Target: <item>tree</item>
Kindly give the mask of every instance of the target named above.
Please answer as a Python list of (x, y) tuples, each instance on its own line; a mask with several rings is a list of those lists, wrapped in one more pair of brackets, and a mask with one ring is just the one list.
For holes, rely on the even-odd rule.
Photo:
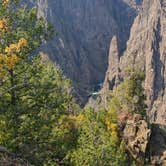
[[(72, 132), (72, 128), (70, 128), (66, 131), (64, 130), (63, 125), (60, 120), (64, 116), (68, 116), (68, 110), (72, 105), (72, 98), (69, 93), (70, 87), (70, 83), (54, 65), (47, 62), (42, 62), (41, 57), (34, 57), (32, 64), (25, 64), (24, 62), (24, 67), (28, 66), (27, 75), (29, 79), (28, 79), (26, 87), (19, 89), (16, 94), (17, 101), (13, 108), (13, 106), (4, 106), (4, 111), (0, 113), (0, 144), (5, 146), (9, 150), (18, 154), (20, 154), (27, 159), (32, 163), (36, 165), (41, 165), (45, 162), (52, 160), (54, 161), (63, 159), (64, 156), (67, 149), (65, 150), (64, 146), (72, 145), (72, 143), (74, 136), (69, 140), (64, 140), (64, 136), (68, 130)], [(22, 77), (25, 73), (20, 76), (20, 82)], [(73, 130), (74, 133), (74, 127)]]
[(71, 165), (79, 166), (83, 165), (96, 166), (111, 166), (109, 165), (115, 166), (119, 165), (123, 166), (128, 165), (127, 160), (127, 156), (124, 151), (123, 147), (120, 147), (121, 142), (118, 137), (117, 125), (113, 123), (111, 123), (109, 119), (110, 119), (107, 111), (102, 111), (96, 112), (96, 111), (92, 109), (88, 109), (83, 113), (83, 117), (80, 125), (78, 129), (78, 136), (76, 148), (74, 149), (68, 154), (67, 159), (69, 159)]
[(110, 113), (112, 113), (114, 116), (115, 121), (116, 119), (116, 113), (124, 111), (125, 112), (137, 113), (142, 115), (145, 116), (146, 114), (146, 109), (147, 107), (145, 103), (146, 97), (144, 91), (143, 85), (144, 77), (144, 73), (135, 69), (131, 68), (130, 68), (125, 71), (125, 75), (124, 80), (112, 93), (112, 97), (109, 106), (110, 104), (110, 109), (109, 107)]
[[(26, 72), (27, 68), (23, 67), (25, 63), (29, 63), (30, 57), (33, 53), (34, 50), (40, 46), (43, 40), (47, 38), (47, 33), (50, 27), (45, 24), (43, 18), (37, 19), (36, 9), (29, 9), (22, 7), (18, 1), (3, 0), (0, 4), (0, 86), (0, 98), (1, 104), (11, 105), (15, 105), (18, 101), (16, 91), (22, 87), (26, 86), (24, 82), (17, 82), (20, 72)], [(26, 74), (24, 79), (27, 79)]]
[(67, 141), (65, 139), (66, 133), (74, 132), (74, 128), (70, 128), (66, 131), (64, 131), (63, 124), (60, 120), (64, 116), (69, 115), (68, 110), (72, 108), (72, 97), (70, 93), (71, 88), (70, 81), (63, 76), (61, 71), (53, 65), (45, 55), (34, 55), (35, 50), (40, 46), (43, 40), (47, 39), (50, 27), (44, 22), (42, 18), (37, 18), (35, 9), (28, 9), (18, 3), (20, 2), (5, 0), (0, 3), (0, 77), (0, 144), (6, 147), (10, 151), (20, 155), (31, 163), (37, 165), (43, 165), (52, 162), (55, 164), (61, 161), (67, 152), (69, 144), (71, 147), (74, 137)]

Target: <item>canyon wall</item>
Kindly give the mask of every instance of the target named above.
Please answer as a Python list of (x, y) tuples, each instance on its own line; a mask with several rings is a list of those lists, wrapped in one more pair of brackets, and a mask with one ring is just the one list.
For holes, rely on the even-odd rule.
[(139, 9), (141, 2), (140, 0), (66, 0), (38, 0), (36, 4), (38, 8), (38, 15), (43, 17), (47, 20), (52, 23), (55, 28), (57, 35), (54, 39), (48, 42), (43, 46), (42, 50), (50, 56), (53, 61), (61, 67), (64, 72), (73, 82), (77, 93), (77, 97), (80, 99), (81, 103), (85, 103), (90, 95), (97, 87), (99, 83), (103, 82), (108, 63), (108, 55), (109, 45), (110, 41), (115, 34), (118, 38), (119, 52), (123, 52), (126, 47), (126, 43), (129, 37), (130, 32), (130, 28), (137, 13)]
[(106, 98), (105, 92), (106, 94), (107, 89), (111, 89), (117, 85), (119, 81), (123, 80), (124, 74), (124, 69), (130, 66), (135, 66), (135, 68), (139, 69), (145, 72), (145, 88), (147, 99), (148, 110), (148, 114), (149, 120), (153, 123), (157, 123), (166, 124), (166, 91), (165, 87), (166, 83), (166, 67), (165, 69), (166, 61), (166, 0), (144, 0), (140, 14), (136, 17), (131, 30), (130, 37), (128, 41), (126, 51), (122, 54), (118, 53), (117, 50), (118, 44), (114, 38), (111, 43), (109, 59), (109, 65), (104, 83), (103, 94)]

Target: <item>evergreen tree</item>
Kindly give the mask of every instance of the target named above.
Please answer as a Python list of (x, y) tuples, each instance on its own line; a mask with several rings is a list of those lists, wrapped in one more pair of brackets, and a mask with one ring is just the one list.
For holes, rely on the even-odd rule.
[(114, 91), (113, 89), (111, 100), (109, 106), (110, 106), (109, 110), (114, 116), (115, 121), (116, 119), (116, 113), (122, 112), (123, 111), (127, 112), (136, 113), (140, 114), (144, 116), (146, 115), (146, 109), (147, 107), (145, 103), (146, 97), (144, 91), (143, 85), (144, 77), (145, 77), (143, 72), (140, 71), (132, 68), (127, 68), (129, 69), (125, 70), (125, 74), (124, 81), (120, 84), (118, 86)]
[(78, 136), (76, 148), (72, 150), (71, 151), (67, 156), (70, 161), (71, 164), (75, 166), (87, 165), (90, 166), (122, 166), (128, 165), (127, 159), (127, 155), (125, 153), (123, 146), (120, 146), (123, 144), (118, 137), (118, 133), (117, 124), (110, 121), (110, 116), (109, 116), (107, 111), (102, 111), (96, 112), (95, 110), (91, 109), (86, 109), (82, 116), (82, 120), (78, 129)]
[(68, 110), (73, 106), (71, 105), (72, 98), (70, 94), (70, 81), (63, 76), (61, 71), (54, 66), (45, 56), (37, 55), (39, 56), (33, 55), (34, 51), (39, 47), (43, 40), (47, 39), (50, 27), (46, 25), (42, 18), (37, 20), (36, 9), (28, 9), (22, 6), (16, 1), (11, 1), (5, 0), (0, 3), (0, 34), (1, 38), (0, 43), (0, 117), (0, 144), (5, 147), (10, 151), (20, 155), (31, 163), (39, 166), (52, 162), (56, 164), (62, 160), (66, 152), (72, 144), (74, 137), (65, 141), (66, 131), (69, 135), (73, 128), (69, 129), (65, 131), (61, 123), (60, 118), (68, 114)]

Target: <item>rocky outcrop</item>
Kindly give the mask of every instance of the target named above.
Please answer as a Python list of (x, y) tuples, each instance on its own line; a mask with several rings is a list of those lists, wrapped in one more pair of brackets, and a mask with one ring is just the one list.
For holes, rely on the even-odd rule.
[(127, 119), (126, 125), (123, 132), (123, 136), (126, 141), (126, 148), (132, 158), (140, 165), (144, 165), (147, 151), (148, 145), (150, 141), (151, 131), (148, 127), (148, 126), (147, 122), (143, 119), (138, 118), (139, 115), (135, 115), (132, 119), (128, 120)]
[[(106, 89), (107, 90), (112, 89), (113, 86), (116, 85), (115, 81), (116, 81), (114, 76), (117, 76), (118, 75), (119, 63), (119, 55), (118, 44), (118, 40), (116, 36), (114, 36), (111, 42), (110, 46), (109, 55), (108, 66), (109, 66), (107, 71), (106, 74), (105, 80), (104, 82), (104, 86)], [(112, 82), (108, 82), (111, 80), (112, 80)]]
[(110, 44), (109, 54), (108, 63), (108, 68), (106, 73), (104, 82), (103, 87), (100, 93), (101, 93), (102, 100), (104, 103), (105, 107), (107, 107), (108, 96), (110, 95), (106, 94), (110, 91), (108, 90), (112, 90), (115, 85), (116, 87), (117, 82), (115, 82), (119, 79), (115, 78), (118, 76), (119, 70), (119, 59), (120, 57), (118, 47), (118, 40), (116, 36), (115, 35), (112, 39), (112, 40)]
[[(114, 54), (109, 55), (112, 60), (111, 65), (108, 69), (109, 70), (113, 68), (117, 70), (110, 75), (112, 76), (107, 77), (107, 82), (120, 81), (120, 78), (123, 78), (125, 69), (131, 66), (134, 66), (145, 72), (146, 77), (145, 80), (145, 89), (147, 98), (148, 112), (148, 116), (152, 124), (154, 121), (155, 123), (166, 124), (166, 91), (165, 87), (166, 83), (166, 67), (165, 69), (166, 61), (166, 4), (166, 0), (144, 0), (140, 14), (137, 16), (131, 29), (130, 37), (127, 46), (126, 51), (122, 54), (119, 55), (120, 59), (118, 65), (119, 68), (117, 68), (117, 58), (114, 58)], [(109, 71), (110, 73), (113, 71)]]
[(130, 116), (126, 122), (125, 126), (122, 133), (122, 136), (126, 143), (126, 147), (125, 145), (127, 151), (134, 160), (136, 161), (137, 165), (144, 166), (142, 165), (160, 166), (164, 166), (166, 163), (166, 126), (162, 126), (157, 124), (150, 125), (139, 115), (134, 114), (136, 115)]
[(103, 82), (104, 78), (104, 74), (107, 67), (108, 57), (109, 43), (113, 36), (116, 35), (118, 39), (119, 46), (118, 48), (121, 53), (126, 47), (126, 42), (129, 38), (130, 28), (137, 13), (141, 0), (72, 0), (68, 1), (64, 0), (38, 0), (36, 4), (38, 8), (38, 12), (39, 16), (43, 16), (45, 18), (55, 26), (55, 29), (58, 34), (54, 39), (43, 46), (43, 51), (49, 55), (53, 61), (61, 67), (64, 72), (69, 78), (73, 80), (76, 89), (84, 104), (87, 99), (90, 93), (95, 87), (99, 83)]

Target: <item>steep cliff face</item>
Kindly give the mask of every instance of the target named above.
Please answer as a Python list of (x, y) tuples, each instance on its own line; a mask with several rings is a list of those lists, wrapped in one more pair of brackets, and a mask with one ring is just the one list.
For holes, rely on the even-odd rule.
[(126, 42), (129, 38), (130, 28), (137, 13), (138, 7), (142, 1), (138, 0), (72, 0), (68, 1), (64, 0), (38, 0), (36, 5), (38, 6), (38, 14), (44, 17), (55, 26), (56, 31), (58, 34), (56, 38), (46, 44), (43, 49), (58, 65), (60, 65), (66, 75), (73, 80), (75, 86), (81, 99), (85, 102), (90, 92), (88, 91), (93, 91), (95, 85), (103, 81), (108, 61), (107, 59), (108, 57), (109, 43), (112, 37), (115, 35), (118, 37), (119, 47), (118, 49), (121, 53), (126, 47)]
[[(148, 113), (151, 122), (166, 124), (166, 91), (165, 87), (166, 83), (166, 67), (165, 69), (166, 61), (166, 0), (144, 0), (142, 7), (142, 11), (140, 13), (136, 18), (132, 27), (131, 30), (130, 38), (128, 42), (126, 51), (122, 54), (119, 54), (118, 69), (117, 66), (117, 60), (115, 52), (110, 53), (110, 57), (111, 61), (108, 70), (110, 74), (106, 76), (105, 83), (107, 86), (110, 85), (112, 89), (113, 87), (120, 78), (123, 78), (124, 74), (124, 69), (130, 66), (134, 66), (141, 69), (141, 70), (145, 71), (146, 76), (145, 81), (145, 88), (147, 97)], [(112, 47), (116, 48), (117, 44), (114, 42), (112, 42)], [(113, 72), (112, 68), (117, 70)]]

